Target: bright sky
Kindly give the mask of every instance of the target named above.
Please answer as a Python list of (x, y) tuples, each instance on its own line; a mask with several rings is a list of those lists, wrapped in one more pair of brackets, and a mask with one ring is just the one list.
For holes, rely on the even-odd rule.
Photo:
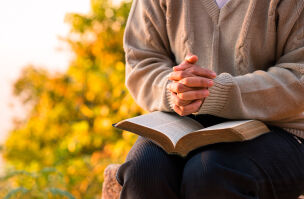
[(12, 109), (9, 105), (13, 99), (11, 95), (11, 87), (12, 83), (18, 76), (22, 67), (32, 64), (44, 67), (51, 71), (64, 71), (67, 67), (72, 55), (66, 50), (58, 51), (59, 47), (65, 49), (64, 44), (58, 40), (58, 36), (65, 36), (69, 30), (67, 24), (63, 23), (65, 14), (71, 12), (84, 13), (88, 13), (90, 9), (90, 0), (52, 0), (48, 1), (36, 0), (0, 0), (0, 144), (4, 140), (7, 133), (11, 126), (11, 120), (13, 115), (21, 115), (25, 112), (20, 108)]

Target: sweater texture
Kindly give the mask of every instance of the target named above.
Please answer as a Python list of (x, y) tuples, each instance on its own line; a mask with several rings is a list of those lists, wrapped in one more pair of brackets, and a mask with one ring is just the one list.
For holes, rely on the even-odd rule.
[(209, 90), (210, 94), (205, 100), (199, 111), (194, 114), (209, 114), (230, 119), (255, 119), (263, 121), (268, 124), (283, 128), (296, 135), (304, 138), (304, 0), (229, 0), (221, 10), (214, 0), (134, 0), (128, 20), (124, 37), (124, 47), (126, 54), (126, 86), (138, 104), (145, 109), (151, 111), (166, 111), (173, 112), (173, 105), (171, 93), (165, 88), (169, 82), (168, 75), (172, 71), (172, 67), (181, 63), (188, 54), (196, 54), (199, 58), (198, 65), (216, 72), (217, 76), (214, 80), (214, 85)]

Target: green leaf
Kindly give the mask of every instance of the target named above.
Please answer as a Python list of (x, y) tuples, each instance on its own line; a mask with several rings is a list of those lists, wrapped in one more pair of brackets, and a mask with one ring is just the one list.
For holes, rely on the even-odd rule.
[(13, 196), (19, 193), (20, 192), (24, 194), (27, 194), (25, 193), (29, 192), (29, 190), (23, 187), (19, 187), (19, 188), (14, 189), (7, 194), (4, 198), (5, 199), (9, 199)]
[(56, 173), (57, 172), (56, 168), (50, 167), (45, 167), (47, 168), (43, 168), (40, 172), (43, 174)]
[(0, 178), (0, 181), (6, 180), (11, 178), (15, 176), (22, 175), (28, 176), (34, 178), (37, 176), (29, 172), (22, 170), (18, 170), (20, 171), (14, 171), (8, 174), (7, 175)]
[(66, 191), (56, 188), (50, 188), (46, 191), (48, 191), (55, 195), (59, 195), (67, 197), (69, 199), (75, 199), (75, 197), (73, 195)]

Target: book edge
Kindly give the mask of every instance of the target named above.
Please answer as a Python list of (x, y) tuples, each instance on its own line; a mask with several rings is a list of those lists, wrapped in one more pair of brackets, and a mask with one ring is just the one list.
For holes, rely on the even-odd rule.
[[(236, 138), (240, 138), (235, 140), (236, 141), (243, 141), (250, 140), (266, 133), (270, 131), (266, 124), (265, 123), (261, 121), (257, 120), (248, 120), (242, 124), (238, 125), (239, 126), (225, 128), (215, 129), (208, 130), (208, 128), (205, 132), (204, 129), (192, 132), (182, 137), (176, 144), (175, 149), (175, 153), (183, 154), (181, 153), (187, 154), (191, 151), (195, 149), (196, 148), (190, 149), (186, 148), (180, 145), (181, 142), (184, 143), (183, 139), (184, 140), (190, 137), (196, 136), (202, 134), (212, 134), (215, 132), (226, 130), (235, 135)], [(237, 130), (241, 127), (245, 125), (248, 125), (248, 123), (256, 123), (261, 124), (261, 131), (252, 135), (252, 133), (249, 133), (249, 136), (245, 136)], [(226, 141), (218, 141), (220, 142), (215, 142), (207, 144), (206, 145), (223, 142), (225, 142)], [(226, 142), (231, 142), (232, 141), (228, 141)]]
[[(127, 131), (138, 135), (144, 137), (148, 138), (162, 148), (167, 152), (170, 153), (174, 152), (174, 146), (171, 140), (165, 134), (161, 132), (145, 126), (136, 124), (126, 120), (124, 120), (117, 123), (116, 123), (114, 127), (119, 129)], [(125, 127), (124, 124), (126, 125), (131, 124), (128, 126), (133, 126), (137, 127), (137, 130), (133, 128)]]

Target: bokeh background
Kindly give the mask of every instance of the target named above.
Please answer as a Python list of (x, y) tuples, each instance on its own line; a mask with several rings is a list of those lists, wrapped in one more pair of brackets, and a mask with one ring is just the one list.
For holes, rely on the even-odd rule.
[(49, 1), (29, 0), (25, 1), (17, 0), (0, 1), (0, 122), (1, 165), (0, 178), (0, 198), (26, 199), (63, 198), (91, 199), (100, 198), (103, 179), (103, 171), (109, 163), (122, 163), (136, 138), (133, 134), (112, 128), (111, 124), (136, 115), (144, 113), (134, 102), (124, 85), (124, 53), (122, 47), (123, 33), (131, 4), (130, 0), (55, 0)]

